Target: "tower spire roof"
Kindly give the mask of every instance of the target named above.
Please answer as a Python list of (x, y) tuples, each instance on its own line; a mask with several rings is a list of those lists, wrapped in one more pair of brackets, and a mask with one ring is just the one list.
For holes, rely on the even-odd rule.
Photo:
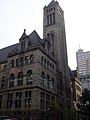
[(48, 5), (48, 7), (54, 5), (56, 3), (55, 0), (52, 0)]

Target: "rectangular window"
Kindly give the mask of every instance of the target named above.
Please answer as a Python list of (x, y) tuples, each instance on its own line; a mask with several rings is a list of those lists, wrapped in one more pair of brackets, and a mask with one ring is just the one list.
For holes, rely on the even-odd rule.
[(30, 108), (31, 106), (31, 91), (25, 91), (25, 97), (24, 102), (25, 108)]
[(7, 108), (12, 108), (13, 104), (13, 93), (8, 93), (7, 96)]
[(16, 96), (15, 103), (15, 108), (21, 108), (22, 98), (22, 92), (16, 92)]
[(45, 108), (45, 100), (41, 99), (40, 102), (40, 108), (43, 109)]
[(25, 48), (25, 41), (21, 42), (21, 50), (23, 51)]
[(49, 25), (49, 16), (47, 16), (47, 25)]
[(14, 67), (14, 60), (12, 60), (11, 63), (11, 67)]
[(0, 109), (2, 109), (2, 97), (4, 96), (0, 95)]
[(23, 57), (21, 58), (20, 59), (20, 65), (22, 66), (24, 63)]

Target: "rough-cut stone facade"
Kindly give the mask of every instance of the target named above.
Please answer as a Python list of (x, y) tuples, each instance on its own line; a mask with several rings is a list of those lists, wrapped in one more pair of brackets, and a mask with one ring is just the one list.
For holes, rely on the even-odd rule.
[[(40, 38), (36, 31), (33, 31), (30, 35), (26, 35), (25, 29), (24, 31), (20, 39), (19, 38), (19, 43), (0, 50), (0, 115), (14, 115), (18, 117), (19, 119), (24, 120), (33, 120), (40, 119), (42, 120), (47, 119), (48, 115), (47, 112), (50, 108), (52, 101), (58, 102), (61, 107), (64, 107), (71, 108), (71, 92), (69, 78), (68, 71), (67, 50), (66, 45), (65, 32), (64, 17), (63, 12), (59, 5), (59, 3), (53, 0), (52, 0), (50, 4), (49, 5), (44, 7), (44, 8), (43, 39)], [(54, 118), (56, 120), (62, 118), (62, 114), (60, 114), (60, 115)]]

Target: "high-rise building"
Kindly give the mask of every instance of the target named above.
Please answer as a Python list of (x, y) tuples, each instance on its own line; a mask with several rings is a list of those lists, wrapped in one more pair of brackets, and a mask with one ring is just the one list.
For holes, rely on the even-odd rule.
[(80, 49), (76, 52), (77, 64), (77, 68), (80, 79), (82, 83), (83, 89), (87, 88), (88, 89), (90, 90), (90, 51), (85, 52), (84, 53), (82, 49)]
[[(47, 119), (47, 112), (50, 108), (52, 101), (57, 102), (58, 102), (59, 106), (71, 109), (72, 102), (71, 99), (71, 95), (70, 80), (68, 72), (67, 48), (66, 45), (65, 27), (64, 20), (64, 13), (59, 4), (57, 1), (52, 0), (48, 5), (44, 7), (43, 22), (43, 39), (41, 39), (37, 32), (33, 31), (30, 35), (27, 35), (25, 29), (18, 43), (2, 49), (0, 51), (0, 115), (15, 115), (22, 119), (23, 120), (32, 120), (39, 119), (43, 120)], [(53, 120), (65, 119), (62, 113), (58, 114), (60, 115), (55, 116), (55, 114)], [(53, 116), (48, 116), (51, 117)]]

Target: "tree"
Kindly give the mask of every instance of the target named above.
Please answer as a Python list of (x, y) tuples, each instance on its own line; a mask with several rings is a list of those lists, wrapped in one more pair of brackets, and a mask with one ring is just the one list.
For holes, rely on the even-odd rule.
[(78, 112), (84, 120), (86, 119), (87, 120), (88, 119), (89, 120), (90, 116), (90, 91), (88, 89), (84, 89), (83, 93), (82, 91), (82, 96), (80, 96), (79, 100), (79, 104), (77, 104), (79, 111)]

